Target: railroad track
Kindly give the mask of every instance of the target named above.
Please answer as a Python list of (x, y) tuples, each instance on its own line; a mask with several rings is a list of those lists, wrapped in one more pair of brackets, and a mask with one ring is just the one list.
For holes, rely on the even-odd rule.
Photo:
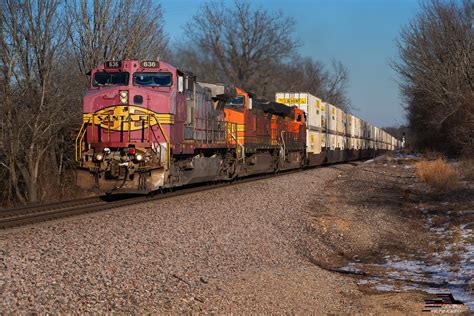
[(301, 170), (297, 169), (283, 172), (276, 174), (268, 174), (244, 178), (234, 182), (227, 182), (211, 184), (207, 183), (189, 187), (177, 188), (173, 191), (158, 193), (154, 195), (125, 197), (121, 199), (108, 199), (104, 196), (86, 198), (48, 204), (27, 206), (0, 211), (0, 230), (28, 225), (73, 216), (101, 211), (150, 201), (168, 198), (181, 195), (209, 190), (232, 185), (236, 185), (264, 179), (277, 177), (297, 172), (301, 172)]
[[(0, 229), (4, 229), (32, 224), (49, 220), (57, 219), (70, 216), (77, 215), (103, 210), (110, 208), (126, 205), (125, 202), (131, 202), (132, 198), (127, 199), (122, 201), (108, 201), (103, 197), (98, 196), (90, 198), (72, 200), (61, 203), (46, 204), (34, 206), (28, 206), (20, 208), (9, 209), (0, 212)], [(124, 204), (119, 205), (120, 202)]]

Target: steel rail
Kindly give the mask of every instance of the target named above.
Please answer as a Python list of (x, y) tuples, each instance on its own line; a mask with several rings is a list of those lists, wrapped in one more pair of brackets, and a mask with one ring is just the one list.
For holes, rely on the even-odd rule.
[(14, 216), (18, 216), (24, 214), (39, 212), (47, 210), (51, 210), (56, 209), (70, 207), (77, 205), (92, 204), (98, 202), (103, 197), (99, 196), (89, 197), (85, 198), (69, 200), (44, 204), (31, 204), (24, 206), (0, 210), (0, 218), (2, 218)]
[(107, 200), (105, 196), (100, 196), (55, 203), (22, 207), (0, 211), (0, 230), (5, 230), (9, 228), (13, 228), (58, 219), (117, 208), (145, 202), (159, 200), (192, 193), (207, 191), (233, 185), (237, 185), (265, 179), (278, 177), (304, 171), (309, 169), (292, 169), (273, 174), (267, 174), (251, 176), (228, 182), (203, 183), (198, 185), (179, 187), (169, 191), (141, 196), (128, 197), (116, 200)]

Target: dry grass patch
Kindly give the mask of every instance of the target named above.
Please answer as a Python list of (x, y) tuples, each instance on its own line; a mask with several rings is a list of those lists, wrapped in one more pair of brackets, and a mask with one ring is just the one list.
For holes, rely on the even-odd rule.
[(416, 163), (416, 167), (415, 174), (417, 178), (425, 182), (429, 185), (434, 189), (438, 191), (445, 192), (451, 191), (459, 187), (459, 176), (457, 170), (452, 166), (447, 163), (445, 159), (441, 158), (437, 159), (432, 161), (423, 161)]

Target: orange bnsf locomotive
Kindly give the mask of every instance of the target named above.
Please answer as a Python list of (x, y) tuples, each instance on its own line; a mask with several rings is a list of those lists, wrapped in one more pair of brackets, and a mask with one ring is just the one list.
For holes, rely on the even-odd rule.
[[(313, 153), (314, 127), (306, 123), (310, 107), (301, 103), (286, 105), (297, 99), (293, 97), (282, 98), (282, 102), (260, 100), (248, 92), (236, 87), (198, 82), (193, 75), (162, 61), (123, 60), (107, 62), (90, 72), (91, 81), (83, 102), (83, 123), (76, 140), (76, 159), (79, 163), (77, 182), (80, 187), (104, 193), (142, 193), (194, 183), (221, 180), (225, 181), (260, 173), (268, 173), (326, 163), (363, 158), (362, 149), (355, 154), (340, 148), (333, 150), (344, 154), (331, 155), (331, 148), (319, 140), (318, 145), (321, 150)], [(330, 129), (321, 127), (322, 115), (317, 130), (320, 137), (330, 142)], [(347, 134), (344, 130), (344, 142), (347, 146)], [(368, 155), (376, 153), (374, 148)]]

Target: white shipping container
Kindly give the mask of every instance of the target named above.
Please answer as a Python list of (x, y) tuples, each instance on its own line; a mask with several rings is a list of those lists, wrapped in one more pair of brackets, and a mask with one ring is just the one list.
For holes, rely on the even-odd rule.
[(322, 131), (322, 124), (324, 123), (323, 114), (325, 107), (323, 104), (322, 100), (308, 93), (280, 92), (275, 95), (275, 101), (290, 106), (295, 106), (304, 111), (306, 115), (307, 134), (306, 137), (307, 142), (306, 146), (308, 152), (317, 154), (321, 152), (321, 148), (325, 146), (326, 138)]
[(317, 129), (321, 127), (321, 108), (322, 100), (308, 93), (302, 93), (278, 92), (275, 98), (277, 102), (291, 106), (296, 106), (302, 110), (306, 113), (306, 118), (307, 126), (311, 129)]

